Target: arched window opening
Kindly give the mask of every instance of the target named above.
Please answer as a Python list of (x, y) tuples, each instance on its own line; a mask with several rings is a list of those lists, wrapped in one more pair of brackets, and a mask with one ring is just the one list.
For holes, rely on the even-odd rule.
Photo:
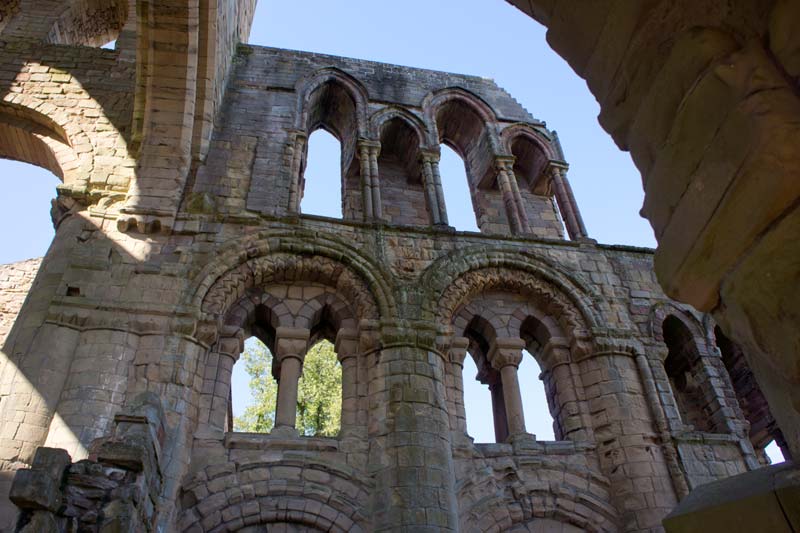
[(525, 135), (518, 135), (511, 143), (511, 151), (515, 159), (513, 170), (531, 229), (537, 236), (563, 239), (566, 234), (563, 220), (548, 185), (549, 180), (546, 175), (546, 169), (550, 159), (540, 146)]
[(437, 206), (430, 205), (431, 198), (427, 198), (423, 184), (420, 161), (420, 139), (414, 129), (403, 119), (396, 117), (384, 124), (381, 133), (381, 148), (378, 160), (383, 218), (388, 222), (396, 224), (426, 226), (432, 223), (430, 212)]
[[(18, 161), (0, 159), (0, 174), (7, 179), (6, 186), (13, 186), (13, 184), (24, 184), (25, 194), (8, 194), (0, 196), (0, 223), (7, 228), (19, 227), (20, 220), (25, 220), (25, 232), (11, 231), (4, 232), (2, 251), (0, 255), (0, 265), (43, 256), (54, 236), (54, 229), (50, 214), (53, 200), (56, 195), (56, 188), (60, 181), (58, 177), (46, 169)], [(0, 133), (0, 144), (3, 137)]]
[(273, 355), (267, 345), (255, 337), (252, 337), (245, 342), (245, 348), (236, 364), (234, 364), (231, 376), (229, 421), (226, 425), (227, 430), (258, 433), (268, 433), (274, 428), (278, 384), (273, 375)]
[(465, 358), (463, 370), (464, 382), (463, 390), (467, 432), (476, 442), (481, 443), (495, 442), (495, 434), (493, 422), (492, 396), (488, 386), (479, 381), (479, 372), (472, 354), (468, 353)]
[(298, 384), (297, 417), (297, 429), (300, 435), (324, 437), (336, 437), (341, 429), (342, 395), (342, 370), (334, 349), (334, 345), (327, 340), (322, 340), (309, 349), (305, 356), (303, 366), (303, 372)]
[[(359, 133), (356, 101), (342, 82), (333, 79), (315, 88), (310, 94), (305, 105), (303, 117), (305, 130), (310, 135), (305, 160), (301, 163), (299, 188), (302, 202), (303, 197), (307, 195), (304, 189), (312, 184), (312, 175), (323, 176), (330, 176), (319, 189), (328, 199), (328, 207), (323, 216), (333, 216), (326, 213), (338, 213), (336, 217), (350, 220), (361, 219), (363, 215), (363, 208), (361, 195), (359, 162), (356, 155)], [(317, 149), (311, 146), (321, 129), (330, 134), (340, 143), (335, 150), (332, 142), (329, 138), (322, 152), (328, 154), (320, 163), (319, 170), (312, 168), (311, 154)], [(307, 206), (303, 203), (307, 213), (323, 214)], [(339, 191), (339, 195), (332, 199), (333, 191)], [(339, 153), (335, 163), (332, 153)], [(334, 206), (338, 206), (334, 212)]]
[(447, 145), (441, 144), (440, 169), (444, 198), (449, 221), (449, 225), (460, 231), (480, 231), (477, 223), (474, 206), (474, 200), (464, 162), (458, 154)]
[(342, 198), (342, 184), (340, 175), (341, 163), (341, 145), (335, 137), (323, 129), (318, 129), (309, 137), (305, 172), (303, 177), (301, 207), (301, 213), (337, 218), (342, 218), (343, 213)]
[(726, 336), (719, 327), (715, 326), (714, 332), (717, 346), (720, 350), (721, 358), (730, 378), (736, 398), (744, 416), (750, 425), (749, 437), (754, 448), (759, 455), (762, 462), (768, 465), (768, 456), (771, 463), (775, 462), (767, 449), (771, 445), (775, 458), (780, 457), (781, 461), (788, 452), (784, 437), (771, 412), (762, 391), (747, 363), (744, 353), (740, 347)]
[(708, 402), (705, 397), (702, 385), (705, 380), (702, 374), (702, 367), (693, 336), (684, 324), (677, 317), (670, 315), (664, 321), (662, 326), (664, 341), (668, 348), (668, 354), (664, 362), (665, 368), (681, 418), (684, 424), (693, 426), (696, 431), (709, 432), (714, 430), (710, 414), (706, 409)]
[(518, 371), (527, 431), (535, 435), (538, 440), (556, 440), (554, 429), (555, 423), (549, 407), (553, 404), (552, 396), (553, 391), (546, 391), (543, 375), (540, 365), (528, 350), (524, 350), (522, 360)]
[[(442, 149), (441, 175), (445, 198), (445, 203), (449, 206), (448, 215), (451, 224), (458, 229), (473, 230), (474, 226), (465, 218), (455, 225), (456, 212), (468, 212), (467, 206), (472, 205), (479, 231), (491, 233), (508, 233), (508, 226), (501, 198), (498, 205), (496, 194), (486, 194), (492, 185), (495, 172), (488, 130), (484, 120), (474, 108), (461, 99), (453, 99), (444, 103), (437, 109), (435, 119), (441, 145), (453, 149), (462, 159), (467, 179), (460, 182), (467, 183), (469, 194), (463, 194), (463, 187), (456, 198), (448, 200), (448, 189), (460, 187), (451, 176), (461, 176), (454, 162), (446, 168), (444, 158), (447, 150)], [(493, 216), (497, 207), (498, 217)], [(479, 193), (478, 188), (487, 189)], [(472, 199), (467, 203), (466, 198)]]

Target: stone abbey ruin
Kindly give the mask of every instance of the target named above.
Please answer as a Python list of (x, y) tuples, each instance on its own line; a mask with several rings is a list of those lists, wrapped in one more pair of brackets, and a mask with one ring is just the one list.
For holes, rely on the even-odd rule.
[[(62, 178), (52, 212), (57, 235), (44, 259), (3, 266), (0, 276), (0, 530), (28, 532), (487, 531), (543, 532), (790, 531), (800, 530), (800, 475), (792, 464), (769, 467), (763, 448), (774, 439), (789, 458), (800, 453), (800, 201), (800, 91), (800, 5), (790, 0), (512, 1), (520, 10), (548, 27), (548, 42), (587, 83), (601, 105), (600, 122), (641, 169), (646, 195), (643, 213), (656, 229), (658, 251), (599, 244), (588, 235), (567, 179), (568, 166), (557, 137), (502, 89), (485, 79), (309, 53), (245, 45), (256, 0), (6, 0), (0, 3), (0, 156), (42, 166)], [(294, 428), (298, 384), (306, 351), (321, 339), (334, 343), (343, 382), (341, 431), (335, 439), (300, 435)], [(238, 433), (231, 427), (231, 370), (250, 336), (263, 340), (274, 356), (272, 373), (279, 383), (274, 430), (267, 434)], [(302, 214), (308, 135), (322, 127), (341, 141), (342, 220)], [(465, 160), (479, 234), (449, 227), (438, 165), (443, 142)], [(541, 367), (557, 440), (545, 442), (526, 432), (517, 369), (526, 350)], [(496, 443), (475, 443), (466, 432), (463, 382), (475, 378), (490, 389)], [(463, 373), (465, 358), (475, 360), (478, 376)], [(116, 38), (116, 50), (98, 48)]]

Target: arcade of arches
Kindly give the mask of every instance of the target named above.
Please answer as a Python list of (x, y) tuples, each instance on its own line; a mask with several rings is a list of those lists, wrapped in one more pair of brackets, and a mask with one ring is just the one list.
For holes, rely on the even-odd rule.
[[(589, 84), (602, 106), (601, 123), (641, 168), (647, 195), (643, 211), (656, 229), (659, 251), (599, 244), (590, 238), (575, 200), (558, 137), (489, 79), (244, 44), (256, 2), (20, 0), (0, 7), (0, 155), (46, 167), (63, 179), (53, 211), (56, 235), (24, 302), (9, 307), (0, 374), (0, 529), (27, 531), (517, 531), (659, 531), (664, 517), (674, 531), (688, 530), (698, 500), (732, 476), (774, 476), (773, 507), (723, 513), (744, 528), (761, 519), (796, 520), (796, 513), (768, 513), (793, 495), (792, 467), (765, 469), (764, 445), (774, 438), (789, 456), (799, 453), (797, 267), (797, 136), (800, 8), (787, 0), (727, 3), (696, 1), (598, 2), (578, 10), (570, 0), (513, 1), (549, 28), (548, 41)], [(231, 371), (246, 338), (255, 336), (270, 348), (278, 386), (274, 429), (265, 435), (230, 431)], [(327, 437), (298, 435), (295, 406), (307, 350), (322, 338), (334, 344), (342, 375), (340, 432)], [(341, 219), (303, 215), (309, 136), (321, 128), (340, 142)], [(450, 225), (438, 164), (443, 143), (462, 157), (479, 232), (456, 232)], [(556, 440), (538, 440), (527, 431), (518, 372), (524, 350), (539, 363)], [(490, 391), (497, 443), (475, 443), (466, 430), (463, 386), (468, 355)], [(29, 279), (30, 266), (8, 265), (7, 279)], [(116, 37), (115, 50), (96, 48)]]

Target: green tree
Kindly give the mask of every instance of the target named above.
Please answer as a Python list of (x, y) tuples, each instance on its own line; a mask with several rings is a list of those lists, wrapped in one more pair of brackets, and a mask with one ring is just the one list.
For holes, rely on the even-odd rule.
[[(341, 369), (331, 343), (327, 341), (321, 341), (309, 350), (304, 359), (303, 374), (298, 384), (297, 421), (296, 428), (301, 435), (334, 436), (339, 432), (341, 420)], [(271, 375), (272, 355), (264, 344), (254, 339), (255, 342), (249, 342), (242, 356), (246, 371), (250, 376), (250, 387), (253, 401), (245, 410), (242, 416), (234, 418), (234, 427), (235, 431), (260, 432), (268, 432), (273, 428), (277, 396), (277, 384)]]

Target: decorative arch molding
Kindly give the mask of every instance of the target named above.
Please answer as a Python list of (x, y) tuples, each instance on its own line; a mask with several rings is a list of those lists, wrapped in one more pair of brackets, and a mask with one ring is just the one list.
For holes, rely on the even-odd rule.
[(693, 312), (685, 307), (677, 305), (672, 302), (662, 302), (652, 306), (650, 312), (650, 333), (653, 338), (660, 343), (664, 343), (663, 328), (663, 324), (668, 316), (673, 316), (683, 324), (697, 342), (706, 343), (708, 339), (707, 330), (703, 323), (697, 318)]
[[(527, 523), (536, 518), (547, 518), (572, 525), (584, 531), (597, 533), (618, 531), (616, 510), (608, 503), (591, 496), (584, 485), (576, 488), (567, 483), (545, 483), (542, 489), (532, 489), (527, 486), (516, 469), (507, 468), (493, 471), (493, 475), (474, 476), (460, 485), (458, 496), (462, 531), (500, 532)], [(608, 491), (608, 479), (596, 473), (572, 471), (573, 477), (585, 480), (585, 484), (594, 486), (601, 491)], [(562, 474), (564, 466), (549, 464), (545, 461), (537, 461), (540, 468), (548, 469), (553, 468)], [(584, 508), (582, 513), (576, 510), (577, 505)]]
[[(194, 475), (194, 479), (182, 487), (183, 505), (178, 522), (182, 531), (195, 531), (197, 527), (203, 528), (202, 522), (205, 517), (217, 513), (221, 516), (239, 516), (241, 521), (234, 520), (212, 526), (214, 531), (234, 533), (244, 526), (274, 523), (304, 524), (325, 531), (366, 531), (368, 518), (361, 510), (369, 499), (372, 484), (369, 478), (346, 466), (329, 461), (322, 462), (310, 457), (301, 457), (270, 462), (266, 461), (232, 463), (222, 470), (219, 465), (211, 465)], [(242, 498), (233, 503), (227, 494), (232, 486), (241, 492)], [(239, 513), (225, 513), (235, 506), (243, 510)], [(287, 477), (287, 472), (300, 474), (296, 477)], [(298, 499), (304, 501), (305, 505), (297, 506)], [(325, 479), (327, 483), (309, 481)], [(205, 482), (215, 480), (212, 485)]]
[(380, 139), (383, 129), (391, 120), (396, 119), (402, 120), (406, 124), (417, 134), (420, 144), (420, 148), (429, 141), (430, 131), (425, 122), (416, 115), (408, 110), (398, 106), (387, 106), (372, 114), (369, 120), (369, 136), (373, 139)]
[[(248, 289), (269, 281), (284, 279), (279, 277), (290, 271), (297, 275), (327, 276), (331, 280), (336, 279), (334, 287), (346, 294), (344, 287), (357, 299), (353, 301), (354, 308), (361, 318), (391, 318), (397, 316), (397, 306), (387, 279), (391, 279), (377, 264), (350, 246), (318, 234), (306, 233), (276, 234), (268, 232), (261, 232), (257, 235), (234, 241), (219, 251), (218, 256), (195, 276), (184, 305), (194, 310), (201, 321), (215, 331), (223, 324), (224, 314)], [(206, 341), (213, 342), (216, 332), (203, 331), (197, 334)]]
[(458, 307), (480, 292), (490, 289), (527, 290), (558, 317), (559, 324), (564, 332), (589, 331), (604, 324), (601, 308), (608, 305), (603, 298), (583, 280), (541, 257), (517, 250), (492, 249), (470, 249), (462, 253), (442, 258), (430, 265), (422, 277), (420, 285), (429, 288), (432, 295), (439, 295), (437, 300), (429, 299), (424, 310), (429, 317), (437, 321), (440, 328), (447, 330), (450, 321)]
[(361, 137), (366, 137), (368, 132), (367, 114), (369, 97), (366, 89), (360, 81), (340, 69), (333, 67), (328, 67), (316, 71), (309, 76), (299, 79), (295, 86), (297, 97), (295, 120), (295, 127), (299, 130), (306, 131), (308, 126), (308, 117), (311, 98), (316, 90), (329, 83), (335, 83), (342, 87), (352, 99), (355, 105), (356, 113), (357, 134)]

